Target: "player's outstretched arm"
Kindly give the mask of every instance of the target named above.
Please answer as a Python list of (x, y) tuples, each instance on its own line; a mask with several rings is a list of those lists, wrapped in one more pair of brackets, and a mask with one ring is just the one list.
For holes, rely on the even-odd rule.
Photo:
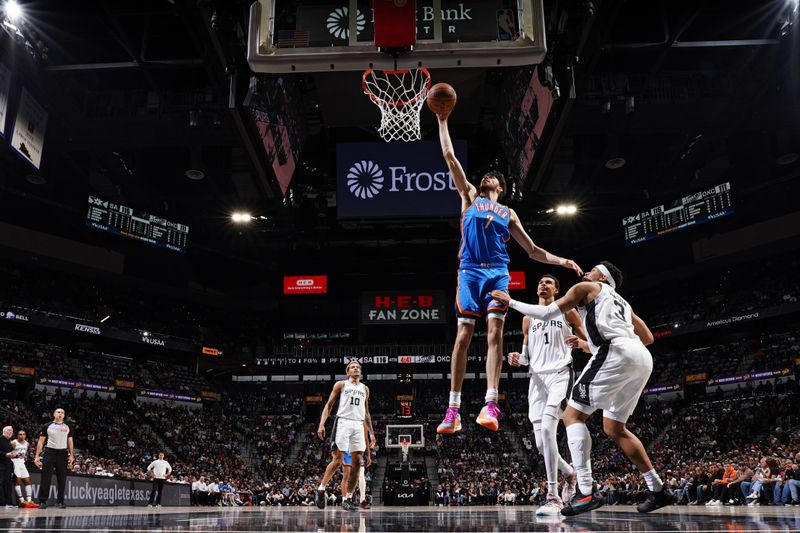
[(583, 271), (574, 261), (557, 256), (536, 245), (524, 229), (516, 212), (512, 208), (510, 217), (509, 228), (512, 236), (525, 251), (532, 260), (546, 264), (556, 265), (571, 269), (576, 272), (578, 276), (583, 276)]
[(590, 282), (580, 282), (570, 288), (564, 296), (547, 306), (529, 304), (511, 299), (508, 293), (501, 291), (491, 291), (492, 298), (528, 316), (541, 320), (550, 320), (568, 312), (576, 307), (582, 302), (595, 297), (600, 290), (599, 284)]
[(634, 328), (634, 332), (640, 339), (645, 346), (648, 346), (654, 343), (654, 337), (652, 333), (646, 323), (639, 317), (634, 313), (632, 313), (632, 320)]
[(344, 381), (337, 381), (334, 386), (327, 402), (322, 412), (320, 421), (317, 432), (318, 437), (321, 439), (325, 439), (325, 424), (332, 410), (334, 405), (342, 390), (344, 385)]
[(463, 168), (455, 155), (455, 153), (448, 129), (447, 115), (437, 114), (439, 126), (439, 133), (442, 152), (451, 174), (455, 185), (462, 199), (462, 211), (468, 208), (474, 201), (478, 194), (477, 190), (467, 179)]

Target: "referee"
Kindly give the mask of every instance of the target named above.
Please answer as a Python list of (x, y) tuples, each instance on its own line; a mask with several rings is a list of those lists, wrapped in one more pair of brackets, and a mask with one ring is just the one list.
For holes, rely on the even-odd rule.
[[(59, 508), (67, 508), (64, 502), (68, 464), (70, 467), (74, 461), (73, 452), (73, 439), (74, 429), (70, 424), (64, 421), (65, 413), (64, 409), (58, 408), (53, 412), (54, 420), (42, 426), (36, 450), (34, 463), (42, 470), (39, 497), (40, 509), (46, 509), (49, 495), (52, 475), (55, 469), (57, 480), (57, 502)], [(44, 459), (40, 459), (43, 448), (47, 448)]]

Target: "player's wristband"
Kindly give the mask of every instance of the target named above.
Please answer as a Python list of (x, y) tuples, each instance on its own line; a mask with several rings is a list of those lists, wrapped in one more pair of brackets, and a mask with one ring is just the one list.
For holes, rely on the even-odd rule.
[(521, 354), (519, 360), (520, 365), (529, 365), (529, 355), (528, 344), (523, 344)]

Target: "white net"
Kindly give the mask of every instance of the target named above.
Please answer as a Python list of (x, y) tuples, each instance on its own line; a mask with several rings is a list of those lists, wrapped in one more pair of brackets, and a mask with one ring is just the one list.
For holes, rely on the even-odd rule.
[(414, 141), (420, 139), (420, 112), (430, 86), (430, 74), (426, 68), (386, 71), (369, 70), (365, 71), (361, 81), (364, 92), (381, 111), (381, 122), (378, 132), (385, 141)]

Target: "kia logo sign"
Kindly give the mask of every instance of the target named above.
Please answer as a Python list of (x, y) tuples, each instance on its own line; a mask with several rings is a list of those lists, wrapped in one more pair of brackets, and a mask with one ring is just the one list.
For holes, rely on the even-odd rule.
[[(438, 141), (421, 141), (413, 143), (340, 143), (337, 147), (337, 205), (339, 218), (458, 217), (460, 210), (461, 201), (445, 161)], [(454, 146), (458, 158), (464, 168), (468, 168), (466, 141), (455, 141)]]
[(314, 276), (285, 276), (283, 294), (327, 294), (327, 275), (316, 275)]

